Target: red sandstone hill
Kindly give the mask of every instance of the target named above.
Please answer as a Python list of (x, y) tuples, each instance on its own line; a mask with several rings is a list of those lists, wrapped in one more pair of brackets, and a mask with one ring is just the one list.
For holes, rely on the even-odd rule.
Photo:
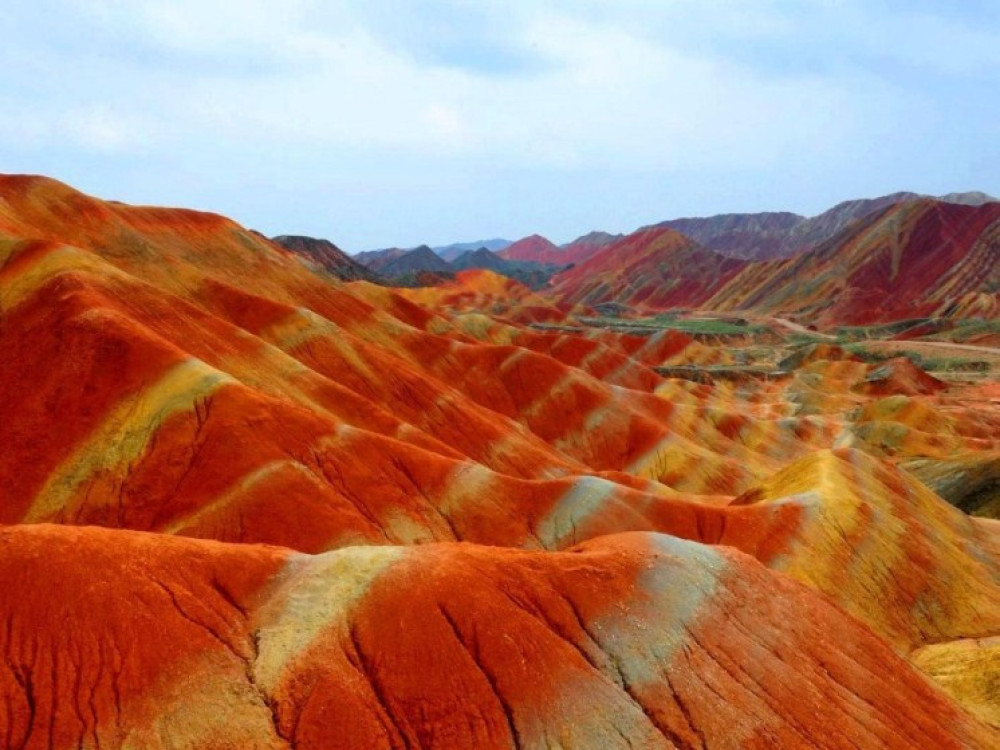
[(828, 323), (863, 323), (933, 315), (981, 314), (984, 294), (992, 300), (985, 308), (995, 308), (1000, 277), (1000, 202), (973, 206), (923, 199), (895, 203), (857, 222), (816, 249), (787, 260), (756, 263), (723, 257), (663, 228), (642, 230), (606, 247), (588, 261), (556, 277), (553, 292), (562, 300), (593, 305), (611, 301), (650, 309), (693, 307), (721, 310), (746, 310), (797, 315)]
[(724, 289), (706, 301), (706, 305), (731, 308), (746, 307), (770, 311), (801, 313), (827, 322), (860, 323), (926, 316), (946, 316), (960, 310), (965, 300), (982, 294), (995, 295), (1000, 288), (1000, 202), (971, 206), (926, 199), (895, 204), (863, 220), (811, 252), (783, 262), (750, 266), (730, 281)]
[(622, 235), (613, 235), (605, 232), (595, 231), (582, 236), (564, 246), (557, 246), (545, 238), (538, 235), (532, 235), (513, 243), (498, 253), (504, 259), (530, 262), (561, 266), (583, 262), (601, 250), (622, 237)]
[[(300, 261), (298, 256), (218, 215), (104, 202), (42, 177), (0, 177), (0, 590), (0, 743), (8, 747), (350, 748), (355, 747), (671, 747), (950, 748), (998, 746), (1000, 714), (990, 702), (1000, 627), (1000, 537), (994, 524), (964, 515), (900, 466), (909, 459), (940, 468), (959, 455), (986, 462), (1000, 452), (1000, 422), (967, 392), (954, 393), (907, 363), (873, 366), (818, 349), (780, 381), (731, 387), (663, 378), (654, 367), (725, 360), (730, 354), (669, 331), (646, 337), (575, 329), (552, 303), (513, 281), (473, 270), (440, 287), (401, 291), (360, 281), (346, 284)], [(718, 257), (667, 229), (622, 239), (623, 256), (636, 270), (662, 256), (679, 260), (691, 278), (656, 295), (632, 289), (643, 277), (631, 275), (612, 291), (642, 305), (715, 294), (747, 266)]]
[(271, 238), (273, 242), (290, 251), (298, 254), (306, 263), (312, 263), (345, 281), (364, 280), (374, 282), (380, 281), (380, 276), (349, 256), (328, 240), (296, 235), (282, 235)]
[(583, 262), (591, 257), (603, 248), (621, 239), (624, 235), (618, 234), (612, 234), (600, 231), (593, 231), (575, 239), (571, 242), (561, 246), (562, 253), (562, 262), (566, 264)]
[[(815, 248), (839, 234), (856, 222), (897, 203), (931, 197), (909, 192), (899, 192), (875, 198), (844, 201), (816, 216), (806, 217), (787, 212), (769, 212), (742, 214), (725, 214), (708, 217), (673, 219), (656, 225), (679, 231), (699, 243), (725, 256), (761, 261), (794, 256)], [(981, 192), (949, 193), (936, 199), (948, 203), (970, 205), (980, 205), (998, 200)]]
[(535, 234), (518, 240), (500, 251), (498, 255), (506, 260), (527, 261), (556, 265), (563, 265), (561, 248), (542, 236)]
[(609, 537), (555, 555), (464, 545), (347, 549), (316, 556), (294, 555), (280, 549), (215, 543), (127, 532), (36, 526), (0, 530), (0, 576), (10, 594), (0, 604), (0, 646), (6, 655), (0, 678), (6, 746), (342, 748), (670, 747), (988, 747), (999, 736), (964, 713), (865, 626), (848, 618), (830, 601), (736, 552), (644, 534)]
[(595, 305), (610, 302), (654, 310), (695, 304), (712, 296), (734, 275), (743, 269), (746, 263), (717, 254), (698, 245), (686, 237), (670, 229), (650, 228), (635, 233), (605, 247), (589, 259), (558, 275), (554, 280), (553, 294), (567, 304)]

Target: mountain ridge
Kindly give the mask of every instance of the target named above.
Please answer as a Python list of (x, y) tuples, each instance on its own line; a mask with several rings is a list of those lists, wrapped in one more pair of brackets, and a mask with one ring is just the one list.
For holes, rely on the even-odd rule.
[[(882, 206), (855, 219), (841, 221), (857, 212), (857, 203), (840, 204), (824, 216), (820, 234), (830, 230), (827, 222), (841, 227), (838, 233), (810, 249), (785, 258), (761, 261), (738, 258), (699, 244), (665, 224), (647, 228), (606, 247), (585, 262), (555, 277), (552, 293), (568, 303), (594, 305), (615, 303), (655, 310), (689, 307), (736, 311), (741, 310), (801, 316), (814, 322), (867, 323), (913, 317), (952, 314), (967, 308), (970, 314), (1000, 307), (1000, 202), (971, 205), (920, 198), (882, 201)], [(779, 213), (774, 220), (785, 227), (792, 221)], [(978, 302), (969, 308), (965, 303), (975, 297)]]
[[(804, 350), (775, 330), (756, 340), (749, 325), (722, 342), (663, 327), (640, 334), (585, 324), (586, 307), (562, 308), (552, 297), (487, 270), (466, 270), (438, 286), (403, 288), (339, 279), (320, 266), (219, 214), (107, 202), (49, 179), (0, 177), (0, 591), (0, 741), (11, 747), (249, 747), (265, 750), (390, 747), (799, 747), (859, 750), (1000, 747), (1000, 712), (991, 698), (1000, 650), (1000, 541), (996, 522), (964, 513), (916, 476), (947, 490), (988, 491), (1000, 445), (1000, 388), (995, 381), (938, 380), (907, 357), (871, 362), (827, 342)], [(967, 207), (927, 201), (899, 203), (810, 253), (818, 287), (792, 290), (811, 305), (838, 299), (837, 264), (863, 293), (894, 279), (941, 295), (990, 281), (995, 206)], [(759, 264), (724, 257), (665, 227), (629, 235), (567, 272), (588, 283), (584, 297), (619, 296), (645, 305), (708, 297), (736, 305), (735, 288), (779, 310), (783, 300), (764, 289), (809, 283), (794, 259)], [(623, 281), (592, 273), (617, 250), (628, 273)], [(762, 376), (739, 364), (762, 349), (775, 360)], [(646, 266), (659, 274), (661, 301), (633, 270)]]
[[(650, 226), (666, 226), (680, 231), (706, 247), (730, 256), (752, 260), (767, 260), (791, 256), (811, 249), (834, 236), (853, 222), (895, 203), (932, 197), (916, 193), (903, 191), (869, 199), (852, 199), (843, 201), (817, 215), (809, 217), (789, 212), (732, 213), (703, 217), (690, 217), (667, 220)], [(935, 198), (944, 202), (971, 205), (980, 205), (998, 200), (978, 191), (953, 193)]]

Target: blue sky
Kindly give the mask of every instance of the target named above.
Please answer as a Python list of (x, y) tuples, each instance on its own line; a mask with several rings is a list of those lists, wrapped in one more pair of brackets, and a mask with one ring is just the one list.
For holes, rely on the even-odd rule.
[(328, 237), (349, 251), (541, 233), (560, 243), (592, 229), (624, 231), (667, 218), (733, 211), (785, 210), (814, 214), (841, 200), (905, 189), (936, 194), (973, 188), (1000, 195), (1000, 3), (875, 0), (494, 0), (428, 2), (271, 0), (37, 0), (5, 7), (0, 57), (0, 171), (48, 174), (101, 197), (140, 203), (180, 205), (217, 211), (268, 234), (299, 233)]

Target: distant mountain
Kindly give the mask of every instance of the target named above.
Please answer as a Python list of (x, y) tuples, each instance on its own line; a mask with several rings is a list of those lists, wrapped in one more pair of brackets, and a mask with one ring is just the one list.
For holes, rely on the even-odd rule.
[(477, 250), (481, 248), (485, 248), (489, 251), (498, 252), (510, 246), (512, 242), (508, 240), (499, 238), (469, 242), (459, 242), (444, 246), (439, 246), (431, 248), (440, 256), (450, 262), (461, 256), (465, 252)]
[(354, 260), (372, 270), (379, 271), (386, 265), (395, 259), (404, 255), (410, 251), (400, 248), (390, 248), (386, 249), (360, 252), (353, 256)]
[(328, 240), (296, 235), (282, 235), (271, 238), (272, 242), (298, 255), (308, 262), (315, 264), (345, 281), (363, 280), (378, 282), (382, 279), (379, 275), (349, 256)]
[(706, 303), (723, 307), (748, 307), (768, 311), (796, 313), (824, 323), (865, 323), (923, 317), (960, 315), (977, 308), (995, 315), (1000, 289), (1000, 202), (969, 205), (928, 198), (898, 202), (862, 218), (811, 251), (778, 263), (756, 264), (732, 280), (717, 298)]
[(785, 212), (766, 212), (753, 214), (725, 214), (704, 218), (683, 218), (663, 222), (657, 226), (672, 229), (713, 250), (731, 257), (761, 259), (780, 257), (793, 253), (796, 247), (790, 238), (791, 234), (806, 218), (798, 215)]
[(453, 260), (450, 265), (454, 270), (463, 270), (475, 268), (492, 270), (502, 274), (510, 268), (511, 264), (485, 247), (481, 247), (475, 250), (468, 250)]
[(451, 267), (456, 270), (481, 269), (489, 270), (519, 282), (530, 289), (537, 290), (546, 286), (551, 278), (566, 267), (529, 261), (507, 260), (483, 247), (473, 251), (468, 251), (451, 263)]
[(624, 235), (598, 231), (593, 231), (579, 237), (571, 242), (560, 246), (563, 253), (560, 260), (563, 264), (579, 263), (586, 260), (604, 247), (621, 239)]
[[(928, 198), (893, 200), (886, 196), (882, 208), (850, 220), (875, 202), (845, 202), (807, 223), (797, 236), (810, 242), (839, 224), (841, 231), (812, 248), (789, 258), (760, 262), (732, 257), (702, 246), (668, 226), (647, 227), (604, 248), (588, 260), (553, 278), (553, 293), (565, 303), (591, 305), (614, 303), (652, 310), (689, 307), (724, 311), (753, 310), (775, 314), (791, 314), (822, 323), (858, 324), (934, 316), (995, 315), (1000, 302), (1000, 202), (969, 205)], [(790, 214), (756, 215), (754, 225), (745, 217), (731, 220), (743, 227), (780, 234), (782, 223), (791, 224)]]
[[(845, 201), (814, 217), (806, 217), (787, 212), (769, 212), (719, 215), (708, 217), (672, 219), (655, 225), (676, 230), (708, 248), (727, 256), (752, 260), (763, 260), (790, 257), (817, 247), (860, 219), (894, 204), (928, 197), (914, 192), (898, 192), (876, 198)], [(996, 200), (981, 192), (950, 193), (937, 199), (947, 203), (977, 205)]]
[(563, 251), (557, 246), (546, 238), (534, 233), (513, 243), (499, 253), (500, 257), (508, 260), (527, 261), (557, 265), (562, 265)]
[(979, 191), (968, 191), (970, 192), (950, 193), (939, 197), (939, 199), (946, 202), (964, 205), (978, 206), (987, 203), (996, 202), (1000, 202), (1000, 199)]
[(689, 305), (710, 297), (747, 265), (746, 261), (727, 257), (701, 246), (683, 234), (666, 226), (644, 228), (600, 250), (590, 258), (553, 278), (554, 294), (566, 305), (582, 304), (592, 306), (608, 303), (656, 310)]
[[(378, 269), (381, 274), (389, 278), (424, 272), (449, 272), (453, 270), (449, 263), (436, 254), (431, 248), (424, 244), (412, 250), (406, 251), (392, 258)], [(374, 264), (368, 267), (373, 268)]]

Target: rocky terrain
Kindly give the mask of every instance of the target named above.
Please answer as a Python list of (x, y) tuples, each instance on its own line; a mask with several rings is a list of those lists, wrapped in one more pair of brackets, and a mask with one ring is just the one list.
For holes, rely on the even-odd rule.
[(500, 238), (493, 239), (453, 243), (449, 245), (432, 247), (433, 251), (450, 263), (465, 253), (471, 251), (475, 251), (482, 248), (494, 253), (498, 253), (513, 243), (508, 240)]
[[(710, 249), (727, 256), (760, 261), (793, 256), (813, 249), (833, 238), (856, 222), (897, 203), (931, 197), (909, 192), (898, 192), (876, 198), (845, 201), (822, 213), (812, 217), (806, 217), (787, 212), (727, 214), (710, 217), (673, 219), (656, 225), (678, 231)], [(991, 202), (998, 202), (996, 198), (977, 191), (961, 193), (951, 193), (936, 199), (942, 202), (976, 206)]]
[(749, 310), (784, 315), (823, 325), (882, 322), (920, 317), (997, 316), (1000, 287), (1000, 202), (971, 206), (929, 199), (899, 201), (866, 216), (815, 248), (783, 260), (756, 262), (729, 257), (708, 249), (667, 227), (647, 227), (614, 243), (553, 280), (556, 294), (565, 301), (592, 306), (612, 302), (651, 311), (681, 307), (723, 311)]
[[(335, 278), (322, 264), (214, 214), (103, 202), (46, 177), (4, 176), (0, 186), (0, 591), (0, 741), (5, 747), (298, 748), (376, 747), (987, 748), (1000, 746), (1000, 526), (1000, 392), (988, 313), (996, 298), (997, 207), (904, 201), (793, 260), (761, 264), (722, 256), (668, 228), (650, 228), (615, 241), (538, 291), (484, 269), (464, 270), (437, 285), (405, 289)], [(896, 330), (880, 324), (912, 314), (925, 320)], [(599, 315), (602, 302), (628, 307), (621, 316)], [(941, 341), (936, 315), (954, 324)]]
[(313, 263), (342, 280), (348, 281), (363, 280), (374, 282), (380, 281), (380, 276), (345, 253), (328, 240), (296, 235), (280, 235), (271, 240), (285, 249), (298, 254), (308, 262)]

